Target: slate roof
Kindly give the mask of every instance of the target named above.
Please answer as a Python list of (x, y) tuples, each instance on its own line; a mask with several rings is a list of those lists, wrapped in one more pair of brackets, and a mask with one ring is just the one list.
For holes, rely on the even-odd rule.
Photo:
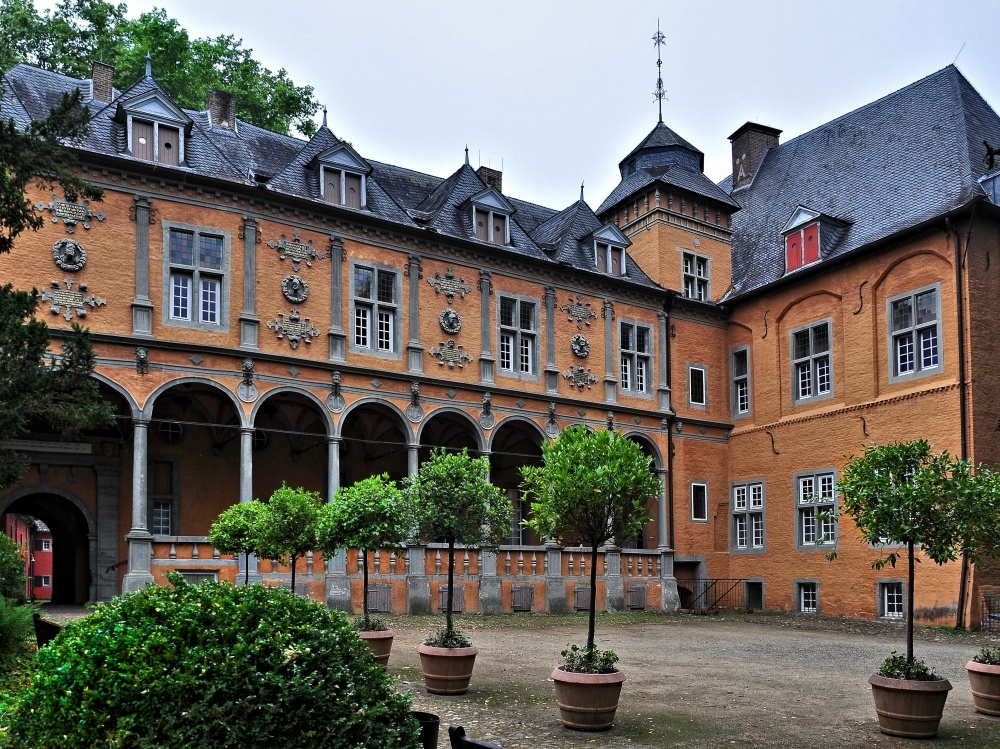
[(660, 121), (641, 143), (619, 163), (622, 180), (596, 211), (598, 215), (603, 215), (633, 195), (658, 183), (667, 188), (675, 187), (734, 208), (738, 206), (729, 195), (704, 174), (704, 154)]
[(987, 196), (978, 181), (985, 173), (983, 141), (1000, 141), (1000, 118), (953, 65), (765, 152), (752, 183), (733, 192), (731, 175), (719, 185), (732, 194), (742, 208), (733, 215), (733, 284), (723, 301), (734, 300), (801, 271), (785, 274), (783, 226), (799, 205), (842, 220), (846, 228), (833, 237), (821, 236), (821, 262), (833, 260), (936, 218)]
[[(321, 200), (315, 156), (342, 142), (324, 124), (309, 141), (272, 132), (238, 119), (233, 130), (212, 126), (207, 111), (184, 110), (191, 122), (184, 146), (183, 166), (152, 165), (154, 169), (192, 173), (245, 185), (258, 185), (270, 192), (330, 206)], [(467, 163), (446, 179), (371, 160), (372, 171), (367, 177), (367, 208), (360, 211), (380, 219), (466, 241), (477, 242), (467, 201), (488, 188)], [(44, 118), (64, 93), (79, 87), (92, 114), (90, 136), (79, 146), (81, 150), (127, 160), (126, 123), (118, 114), (119, 103), (152, 91), (170, 101), (153, 76), (144, 76), (125, 92), (115, 92), (111, 104), (92, 100), (92, 81), (73, 78), (21, 64), (3, 76), (0, 115), (14, 118), (19, 127), (26, 127), (30, 120)], [(541, 249), (531, 235), (560, 212), (504, 195), (514, 209), (510, 227), (511, 246), (503, 248), (489, 246), (499, 252), (512, 252), (539, 262), (565, 265), (597, 273), (593, 252), (580, 249), (579, 239), (601, 225), (586, 203), (577, 203), (566, 210), (589, 216), (586, 231), (581, 223), (567, 234), (559, 252), (552, 254)], [(658, 289), (639, 269), (628, 262), (624, 281)], [(662, 143), (660, 130), (646, 148), (694, 148), (683, 141)], [(338, 205), (335, 210), (358, 211)]]

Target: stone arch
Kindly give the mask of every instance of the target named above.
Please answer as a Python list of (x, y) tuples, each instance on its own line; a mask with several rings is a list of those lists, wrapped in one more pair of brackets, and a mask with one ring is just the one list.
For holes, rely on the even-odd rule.
[(410, 450), (414, 447), (413, 432), (403, 412), (392, 402), (376, 398), (366, 398), (353, 403), (340, 418), (338, 428), (340, 459), (339, 486), (347, 486), (372, 475), (387, 473), (393, 480), (400, 480), (408, 474)]
[(125, 400), (131, 412), (131, 417), (134, 419), (139, 419), (141, 411), (135, 399), (127, 389), (114, 380), (95, 371), (92, 376), (101, 383), (117, 393)]
[(283, 386), (265, 391), (254, 405), (248, 418), (250, 425), (254, 425), (259, 411), (265, 402), (275, 397), (279, 397), (283, 394), (293, 394), (301, 396), (315, 405), (318, 412), (322, 415), (328, 438), (335, 435), (335, 427), (325, 402), (307, 389), (287, 386)]
[(522, 497), (521, 485), (522, 481), (520, 470), (524, 465), (542, 465), (542, 447), (549, 441), (543, 430), (532, 420), (518, 416), (509, 416), (496, 425), (492, 431), (490, 438), (491, 481), (505, 491), (513, 506), (513, 519), (509, 543), (516, 545), (537, 545), (542, 542), (535, 533), (521, 525), (521, 521), (528, 519), (530, 506)]
[[(666, 518), (661, 516), (667, 511), (665, 502), (661, 501), (661, 496), (659, 495), (647, 499), (647, 507), (653, 519), (648, 523), (642, 534), (631, 538), (622, 540), (620, 545), (624, 548), (656, 548), (658, 528), (666, 522)], [(651, 469), (659, 475), (664, 469), (664, 465), (660, 451), (654, 442), (644, 433), (636, 431), (623, 433), (623, 436), (639, 445), (648, 456), (652, 457)]]
[(295, 386), (275, 388), (264, 393), (251, 412), (249, 420), (253, 428), (253, 495), (259, 497), (269, 496), (284, 483), (294, 486), (300, 486), (326, 494), (329, 486), (328, 464), (330, 459), (329, 444), (334, 431), (331, 417), (327, 405), (308, 390)]
[(416, 435), (419, 448), (419, 458), (422, 463), (429, 457), (431, 447), (441, 447), (459, 450), (467, 447), (472, 454), (482, 454), (486, 448), (485, 436), (479, 424), (467, 413), (461, 409), (450, 407), (445, 407), (435, 410), (424, 418)]
[(186, 384), (203, 385), (218, 391), (226, 396), (238, 416), (240, 422), (239, 426), (245, 428), (249, 427), (249, 423), (240, 402), (232, 392), (221, 384), (209, 378), (199, 377), (180, 377), (159, 385), (146, 399), (141, 409), (140, 418), (151, 419), (156, 402), (165, 392)]

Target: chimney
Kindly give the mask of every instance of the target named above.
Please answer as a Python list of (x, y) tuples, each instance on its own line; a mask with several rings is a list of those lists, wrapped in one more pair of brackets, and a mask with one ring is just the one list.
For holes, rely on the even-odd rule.
[(768, 148), (778, 147), (781, 130), (753, 123), (748, 122), (728, 137), (732, 145), (732, 169), (733, 189), (737, 189), (750, 183), (763, 155)]
[(475, 171), (481, 180), (489, 187), (493, 188), (502, 193), (502, 172), (485, 166), (481, 166)]
[(101, 62), (92, 61), (92, 100), (104, 103), (111, 103), (113, 96), (113, 81), (114, 67)]
[(226, 129), (232, 131), (236, 131), (236, 98), (235, 94), (217, 89), (212, 89), (208, 97), (207, 107), (209, 114), (211, 127)]

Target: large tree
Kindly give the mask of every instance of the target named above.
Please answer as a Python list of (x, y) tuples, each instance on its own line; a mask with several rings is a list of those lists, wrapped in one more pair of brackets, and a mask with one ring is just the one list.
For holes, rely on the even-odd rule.
[(252, 57), (252, 50), (242, 47), (242, 41), (231, 35), (191, 39), (187, 31), (161, 7), (131, 19), (126, 17), (127, 6), (98, 0), (62, 0), (53, 12), (38, 13), (31, 0), (0, 0), (0, 71), (22, 62), (76, 77), (89, 77), (91, 61), (102, 61), (115, 67), (114, 83), (120, 89), (126, 89), (144, 75), (147, 52), (153, 57), (153, 73), (160, 85), (184, 108), (203, 109), (212, 88), (224, 89), (237, 96), (237, 116), (262, 127), (287, 134), (292, 128), (311, 136), (317, 128), (311, 118), (318, 108), (311, 86), (296, 86), (283, 68), (274, 73)]

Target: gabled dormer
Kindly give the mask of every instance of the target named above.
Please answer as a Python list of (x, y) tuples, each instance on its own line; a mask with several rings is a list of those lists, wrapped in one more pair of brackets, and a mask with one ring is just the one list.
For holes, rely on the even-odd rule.
[(367, 178), (372, 171), (372, 166), (347, 143), (343, 142), (322, 152), (315, 157), (314, 163), (319, 173), (319, 182), (322, 199), (329, 203), (357, 209), (367, 209)]
[(489, 188), (468, 198), (466, 208), (469, 212), (476, 239), (481, 241), (503, 246), (510, 244), (510, 227), (511, 217), (515, 210), (512, 204), (497, 190), (493, 188)]
[(603, 273), (614, 276), (624, 276), (626, 272), (625, 250), (631, 243), (623, 233), (612, 223), (608, 223), (593, 233), (590, 238), (592, 244), (597, 271)]
[(793, 271), (816, 262), (820, 259), (820, 213), (799, 205), (789, 219), (782, 230), (785, 248), (786, 272)]
[(126, 127), (126, 154), (138, 159), (173, 166), (183, 165), (185, 161), (185, 136), (191, 132), (192, 119), (168, 97), (151, 78), (145, 78), (118, 101), (114, 120)]

